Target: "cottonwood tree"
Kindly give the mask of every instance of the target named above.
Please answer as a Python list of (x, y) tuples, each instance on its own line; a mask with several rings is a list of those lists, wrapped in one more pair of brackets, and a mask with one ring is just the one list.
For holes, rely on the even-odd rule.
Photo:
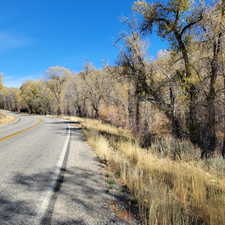
[(215, 151), (217, 139), (216, 134), (216, 100), (218, 91), (216, 89), (217, 81), (222, 70), (223, 45), (224, 43), (225, 24), (224, 9), (225, 11), (224, 1), (219, 1), (214, 7), (209, 9), (207, 13), (205, 13), (204, 18), (201, 23), (201, 25), (204, 31), (203, 33), (201, 42), (204, 53), (202, 58), (207, 61), (207, 65), (204, 66), (208, 69), (208, 77), (209, 83), (207, 92), (206, 96), (207, 108), (207, 120), (204, 135), (205, 145), (205, 149), (202, 153), (202, 157), (207, 157)]
[(141, 79), (144, 79), (145, 74), (144, 51), (144, 44), (141, 40), (139, 34), (136, 32), (132, 32), (131, 34), (123, 37), (122, 39), (124, 42), (125, 47), (121, 50), (117, 64), (119, 65), (113, 71), (118, 76), (119, 74), (120, 79), (124, 79), (128, 84), (128, 114), (129, 126), (135, 136), (139, 136), (140, 126), (140, 104), (142, 91), (142, 84)]
[(9, 88), (3, 87), (0, 91), (0, 107), (7, 110), (19, 112), (21, 107), (21, 96), (20, 89), (16, 88)]
[[(224, 110), (224, 120), (223, 135), (224, 135), (223, 139), (223, 143), (222, 154), (225, 159), (225, 55), (224, 50), (221, 57), (221, 65), (222, 71), (221, 73), (223, 77), (224, 85), (224, 94), (223, 92), (224, 96), (223, 100)], [(224, 49), (225, 47), (224, 41), (225, 25), (225, 18), (224, 20), (225, 14), (225, 0), (222, 0), (221, 3), (221, 19), (222, 23), (219, 25), (221, 25), (221, 29), (223, 36), (223, 43), (221, 47), (221, 49)]]
[[(142, 41), (139, 32), (132, 32), (131, 36), (125, 36), (124, 40), (125, 44), (125, 49), (121, 52), (118, 63), (118, 67), (111, 69), (116, 75), (125, 80), (128, 84), (128, 106), (129, 120), (130, 126), (134, 134), (138, 133), (139, 129), (140, 115), (140, 108), (141, 102), (149, 102), (155, 106), (159, 109), (159, 111), (163, 112), (172, 124), (172, 132), (175, 137), (181, 138), (184, 130), (179, 120), (176, 116), (174, 108), (175, 108), (175, 99), (171, 84), (174, 80), (175, 75), (171, 72), (171, 68), (168, 64), (169, 75), (165, 71), (165, 77), (161, 70), (163, 66), (159, 61), (155, 63), (148, 61), (145, 57), (145, 51), (146, 44)], [(167, 59), (162, 62), (166, 64)], [(168, 101), (167, 99), (171, 99)]]
[(79, 74), (75, 79), (74, 86), (75, 95), (73, 96), (74, 98), (73, 103), (75, 108), (75, 112), (77, 116), (83, 117), (87, 117), (88, 116), (87, 101), (87, 97), (85, 92), (83, 88), (85, 85)]
[(74, 76), (70, 78), (72, 79), (67, 80), (65, 84), (64, 99), (63, 103), (64, 105), (64, 113), (69, 115), (76, 114), (77, 114), (76, 107), (77, 109), (76, 102), (77, 97), (76, 84), (76, 76)]
[(223, 62), (222, 66), (223, 72), (222, 76), (223, 74), (224, 86), (224, 94), (223, 92), (224, 96), (223, 95), (224, 99), (223, 97), (224, 112), (223, 110), (224, 114), (224, 122), (223, 127), (224, 125), (223, 130), (223, 137), (224, 135), (223, 139), (223, 143), (222, 154), (225, 159), (225, 71), (224, 73), (225, 69), (225, 54), (223, 54), (223, 59), (222, 57)]
[(21, 91), (21, 96), (22, 100), (24, 103), (24, 107), (26, 107), (29, 113), (44, 114), (46, 114), (50, 112), (51, 110), (51, 106), (52, 98), (50, 90), (47, 88), (46, 84), (42, 81), (28, 81), (24, 83), (23, 83), (20, 89)]
[(10, 88), (4, 87), (3, 82), (3, 73), (0, 73), (0, 108), (7, 109), (5, 110), (15, 111), (19, 112), (21, 107), (21, 96), (20, 89), (16, 88)]
[(145, 1), (136, 1), (134, 4), (134, 10), (143, 16), (143, 20), (140, 25), (141, 32), (146, 33), (152, 32), (154, 26), (156, 26), (158, 33), (159, 37), (165, 38), (170, 41), (172, 48), (181, 54), (184, 65), (184, 69), (177, 71), (181, 82), (185, 92), (189, 100), (189, 112), (187, 120), (189, 131), (190, 138), (193, 143), (198, 143), (199, 133), (198, 124), (196, 116), (196, 108), (197, 92), (195, 86), (191, 81), (193, 73), (191, 66), (191, 62), (188, 51), (189, 37), (190, 37), (189, 32), (200, 23), (203, 17), (204, 8), (199, 5), (195, 8), (191, 8), (191, 1), (185, 0), (169, 0), (168, 2), (164, 2), (158, 1), (151, 4)]
[(89, 104), (91, 111), (91, 116), (95, 118), (99, 118), (100, 114), (99, 115), (100, 108), (103, 103), (107, 97), (109, 97), (112, 88), (109, 81), (107, 73), (105, 70), (98, 70), (91, 65), (87, 64), (84, 71), (82, 71), (79, 75), (79, 85), (78, 89), (81, 95), (82, 92), (82, 98), (87, 107)]
[(51, 91), (53, 95), (56, 102), (57, 110), (57, 114), (59, 115), (63, 113), (63, 100), (65, 88), (66, 81), (71, 78), (71, 77), (73, 74), (71, 71), (63, 67), (55, 66), (53, 67), (49, 67), (47, 71), (46, 71), (48, 78), (47, 85), (48, 87)]
[(4, 87), (3, 84), (3, 73), (0, 73), (0, 90)]
[(186, 130), (184, 125), (181, 120), (182, 120), (183, 114), (186, 110), (184, 106), (185, 104), (185, 96), (182, 91), (179, 85), (179, 79), (177, 75), (177, 70), (181, 67), (178, 62), (174, 61), (174, 51), (164, 51), (164, 53), (159, 55), (157, 59), (153, 62), (151, 68), (152, 72), (150, 73), (149, 80), (151, 80), (151, 85), (148, 86), (150, 96), (154, 100), (157, 105), (157, 108), (166, 115), (167, 119), (170, 121), (172, 128), (172, 134), (177, 138), (186, 138)]

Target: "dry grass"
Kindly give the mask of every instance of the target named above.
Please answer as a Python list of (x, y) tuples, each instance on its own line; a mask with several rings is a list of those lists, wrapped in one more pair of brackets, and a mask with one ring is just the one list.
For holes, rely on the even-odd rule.
[[(86, 136), (89, 143), (93, 147), (100, 158), (106, 160), (109, 164), (121, 177), (124, 183), (137, 200), (139, 205), (140, 215), (144, 224), (159, 225), (217, 225), (221, 225), (225, 224), (225, 180), (224, 176), (225, 172), (224, 160), (218, 158), (205, 162), (196, 160), (196, 155), (192, 157), (185, 153), (185, 160), (172, 160), (168, 155), (161, 157), (156, 150), (158, 146), (153, 146), (153, 149), (142, 149), (136, 144), (129, 140), (130, 136), (129, 132), (109, 125), (96, 120), (82, 119), (73, 118), (73, 120), (77, 120), (81, 122)], [(187, 143), (181, 143), (180, 145), (186, 152), (189, 146), (191, 152), (193, 151), (192, 146)], [(120, 136), (129, 138), (127, 140), (114, 138)], [(171, 147), (171, 143), (167, 143)], [(110, 135), (105, 135), (105, 132)]]
[(13, 122), (13, 120), (14, 122), (16, 118), (12, 116), (7, 115), (4, 113), (0, 112), (0, 125), (5, 125)]

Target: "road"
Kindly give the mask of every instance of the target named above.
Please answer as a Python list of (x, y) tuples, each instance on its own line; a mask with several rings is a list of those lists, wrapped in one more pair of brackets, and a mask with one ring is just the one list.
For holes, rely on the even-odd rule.
[(63, 157), (63, 151), (65, 151), (65, 146), (68, 141), (68, 123), (59, 119), (50, 118), (39, 116), (28, 116), (24, 115), (18, 117), (17, 121), (11, 124), (4, 126), (0, 126), (0, 169), (1, 173), (0, 180), (0, 224), (3, 225), (15, 225), (24, 224), (22, 225), (40, 224), (41, 218), (44, 214), (50, 197), (50, 191), (54, 182), (58, 164)]
[(0, 179), (0, 225), (108, 225), (126, 225), (135, 223), (129, 223), (118, 217), (110, 206), (116, 202), (124, 199), (123, 194), (110, 187), (110, 192), (105, 181), (105, 174), (104, 165), (99, 161), (91, 148), (85, 141), (79, 126), (76, 126), (76, 122), (65, 121), (60, 119), (41, 116), (34, 116), (18, 115), (17, 121), (8, 125), (0, 126), (0, 170), (1, 174)]

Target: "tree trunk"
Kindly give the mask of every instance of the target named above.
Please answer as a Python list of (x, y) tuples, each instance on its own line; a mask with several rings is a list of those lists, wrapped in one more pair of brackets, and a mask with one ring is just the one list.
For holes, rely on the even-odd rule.
[(94, 109), (94, 116), (93, 114), (94, 118), (98, 119), (99, 117), (99, 111), (98, 106), (97, 106), (94, 104), (92, 104), (92, 108)]
[(223, 142), (222, 155), (225, 160), (225, 73), (223, 74), (224, 76), (224, 120), (223, 118), (224, 123), (224, 127), (223, 128), (224, 132), (222, 133), (224, 133)]
[(199, 124), (198, 126), (197, 111), (197, 107), (195, 89), (193, 85), (191, 85), (189, 89), (190, 89), (189, 94), (189, 114), (187, 118), (187, 121), (189, 133), (190, 139), (193, 144), (197, 144), (198, 145), (200, 144), (199, 139), (200, 141)]
[(192, 143), (197, 144), (199, 144), (199, 129), (197, 117), (196, 108), (197, 107), (196, 100), (196, 90), (195, 86), (191, 83), (185, 83), (185, 78), (190, 78), (191, 76), (191, 67), (186, 47), (182, 39), (181, 35), (177, 32), (175, 30), (175, 35), (179, 45), (179, 47), (181, 51), (185, 66), (185, 77), (181, 77), (181, 81), (184, 83), (185, 87), (185, 89), (189, 97), (189, 111), (188, 115), (186, 119), (189, 132), (189, 136)]
[(209, 93), (207, 97), (207, 110), (208, 114), (207, 129), (206, 128), (207, 136), (207, 142), (206, 151), (208, 152), (203, 152), (202, 156), (206, 155), (205, 156), (207, 157), (211, 155), (210, 154), (214, 152), (216, 147), (216, 128), (215, 109), (215, 101), (216, 95), (215, 88), (215, 84), (218, 74), (218, 69), (219, 65), (218, 60), (218, 55), (220, 51), (220, 39), (217, 40), (219, 41), (215, 41), (213, 46), (213, 50), (214, 54), (213, 55), (213, 59), (211, 63), (211, 69), (210, 84)]
[[(224, 96), (224, 102), (223, 100), (224, 104), (223, 102), (224, 106), (224, 111), (223, 114), (224, 112), (223, 119), (223, 124), (224, 122), (223, 126), (224, 124), (223, 131), (224, 135), (223, 140), (222, 155), (225, 160), (225, 75), (224, 68), (225, 70), (225, 66), (223, 63), (223, 68), (221, 69), (223, 69), (223, 73), (224, 87), (224, 94), (223, 92)], [(225, 63), (224, 60), (223, 62), (224, 64)]]
[(140, 117), (139, 106), (139, 99), (137, 91), (137, 88), (136, 84), (130, 84), (130, 87), (128, 91), (128, 109), (129, 123), (129, 127), (134, 135), (135, 136), (137, 137), (138, 136), (140, 127), (139, 126)]
[[(223, 142), (222, 155), (225, 160), (225, 74), (224, 70), (225, 68), (224, 68), (223, 69), (223, 89), (224, 87), (223, 92), (223, 98), (224, 96), (223, 106), (224, 110), (223, 111), (224, 115), (223, 116)], [(223, 66), (224, 67), (224, 64)]]
[[(223, 143), (222, 154), (223, 158), (225, 159), (225, 73), (224, 71), (225, 67), (224, 60), (225, 60), (223, 57), (223, 69), (222, 67), (223, 71), (224, 87), (224, 129), (223, 127), (224, 131)], [(225, 10), (225, 0), (223, 0), (222, 3), (222, 20), (224, 20)]]
[(208, 116), (207, 127), (206, 131), (208, 135), (207, 136), (207, 149), (203, 152), (202, 157), (208, 157), (215, 151), (217, 138), (216, 137), (216, 128), (215, 109), (215, 100), (216, 96), (215, 85), (216, 80), (218, 76), (219, 68), (219, 55), (221, 51), (222, 35), (221, 31), (218, 35), (218, 37), (213, 43), (213, 58), (211, 62), (211, 63), (210, 86), (209, 91), (207, 98), (208, 108), (207, 106)]
[(205, 131), (206, 132), (204, 137), (205, 141), (203, 148), (204, 149), (202, 152), (201, 158), (206, 158), (210, 157), (215, 150), (216, 146), (216, 129), (215, 110), (215, 87), (214, 89), (215, 75), (217, 74), (211, 74), (210, 89), (209, 94), (207, 98), (207, 110), (208, 116), (207, 125)]
[(170, 101), (171, 109), (169, 113), (170, 114), (170, 118), (169, 119), (171, 120), (172, 126), (172, 131), (174, 137), (179, 138), (179, 139), (183, 137), (182, 130), (180, 123), (180, 122), (177, 117), (176, 119), (175, 106), (175, 97), (172, 87), (169, 88), (170, 94)]
[(58, 105), (57, 111), (57, 115), (61, 115), (62, 114), (61, 109), (60, 105), (59, 107)]
[[(176, 117), (175, 110), (175, 97), (173, 93), (172, 89), (170, 89), (170, 103), (169, 105), (166, 103), (165, 102), (159, 93), (154, 92), (152, 89), (148, 89), (147, 92), (149, 96), (152, 96), (154, 100), (153, 103), (158, 109), (159, 111), (163, 112), (171, 123), (172, 129), (172, 133), (174, 137), (180, 139), (186, 137), (184, 136), (185, 134), (184, 127), (181, 125), (180, 120)], [(151, 99), (150, 102), (152, 101)]]

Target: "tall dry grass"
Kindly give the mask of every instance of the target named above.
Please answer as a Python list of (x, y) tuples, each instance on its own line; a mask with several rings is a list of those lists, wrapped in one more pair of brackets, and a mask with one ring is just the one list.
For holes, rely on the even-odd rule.
[(6, 114), (2, 112), (0, 112), (0, 125), (5, 125), (13, 122), (13, 120), (14, 122), (16, 118), (12, 116)]
[[(194, 147), (185, 141), (174, 144), (169, 138), (154, 144), (151, 149), (142, 149), (133, 141), (128, 131), (120, 129), (96, 120), (76, 119), (80, 121), (82, 125), (89, 144), (93, 147), (100, 158), (106, 160), (109, 164), (121, 177), (124, 183), (137, 200), (139, 207), (140, 215), (144, 224), (157, 225), (221, 225), (225, 224), (225, 180), (224, 176), (225, 172), (224, 160), (219, 158), (208, 161), (200, 161), (198, 157), (198, 150), (193, 148)], [(173, 156), (179, 152), (178, 160), (174, 160)], [(176, 148), (175, 152), (172, 148)]]

